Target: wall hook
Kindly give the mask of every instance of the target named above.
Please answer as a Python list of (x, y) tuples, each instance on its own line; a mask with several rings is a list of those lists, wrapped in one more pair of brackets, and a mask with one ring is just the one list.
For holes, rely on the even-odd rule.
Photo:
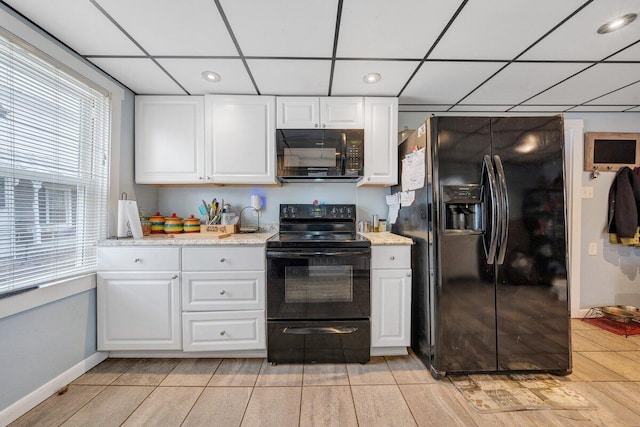
[(597, 166), (594, 166), (593, 169), (590, 174), (590, 179), (595, 179), (600, 175), (600, 171), (599, 173)]

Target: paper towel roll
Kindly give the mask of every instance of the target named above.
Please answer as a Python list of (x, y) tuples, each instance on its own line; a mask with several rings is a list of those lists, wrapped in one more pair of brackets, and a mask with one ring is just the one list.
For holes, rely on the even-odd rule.
[(126, 212), (129, 225), (132, 234), (134, 239), (139, 239), (143, 237), (143, 234), (137, 204), (135, 201), (128, 200), (123, 202), (126, 202)]
[(260, 210), (262, 207), (262, 202), (260, 197), (261, 196), (253, 194), (255, 195), (251, 195), (250, 202), (251, 207), (252, 207), (257, 210)]
[(128, 229), (127, 225), (128, 219), (127, 212), (126, 212), (128, 200), (118, 200), (117, 226), (117, 237), (120, 238), (124, 237), (128, 237)]

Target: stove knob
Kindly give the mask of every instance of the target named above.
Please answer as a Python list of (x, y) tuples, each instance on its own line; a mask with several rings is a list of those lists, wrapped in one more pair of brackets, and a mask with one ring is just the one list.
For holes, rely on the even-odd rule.
[(335, 217), (337, 215), (337, 211), (336, 207), (332, 207), (330, 211), (331, 215)]

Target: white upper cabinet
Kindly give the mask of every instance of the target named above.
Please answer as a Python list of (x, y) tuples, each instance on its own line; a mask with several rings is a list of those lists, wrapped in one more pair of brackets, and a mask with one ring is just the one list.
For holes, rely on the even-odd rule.
[(207, 180), (214, 183), (243, 184), (273, 184), (277, 182), (275, 173), (276, 161), (275, 134), (275, 96), (205, 95), (205, 162), (207, 173)]
[(204, 98), (200, 96), (136, 96), (135, 101), (135, 181), (140, 184), (177, 184), (205, 182), (204, 160)]
[(364, 128), (365, 132), (364, 147), (365, 158), (364, 163), (364, 175), (357, 185), (385, 186), (396, 185), (398, 180), (397, 149), (398, 111), (398, 99), (389, 97), (364, 97), (364, 104), (365, 119)]
[(360, 97), (277, 97), (277, 129), (309, 129), (318, 128), (341, 129), (364, 129), (364, 98)]

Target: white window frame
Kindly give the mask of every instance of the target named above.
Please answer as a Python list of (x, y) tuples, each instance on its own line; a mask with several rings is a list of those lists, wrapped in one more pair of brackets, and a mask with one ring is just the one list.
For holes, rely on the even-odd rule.
[[(111, 95), (110, 155), (106, 160), (109, 164), (109, 230), (115, 230), (115, 212), (121, 187), (127, 187), (131, 185), (125, 180), (121, 179), (119, 158), (123, 133), (121, 128), (123, 109), (127, 91), (118, 83), (91, 64), (29, 22), (6, 5), (0, 4), (0, 31), (13, 35), (59, 62), (63, 66), (103, 88)], [(76, 278), (47, 284), (34, 291), (8, 298), (0, 299), (0, 319), (20, 313), (48, 303), (96, 288), (95, 273)], [(128, 95), (127, 105), (130, 104), (132, 114), (133, 95)], [(125, 136), (125, 141), (133, 137)]]

